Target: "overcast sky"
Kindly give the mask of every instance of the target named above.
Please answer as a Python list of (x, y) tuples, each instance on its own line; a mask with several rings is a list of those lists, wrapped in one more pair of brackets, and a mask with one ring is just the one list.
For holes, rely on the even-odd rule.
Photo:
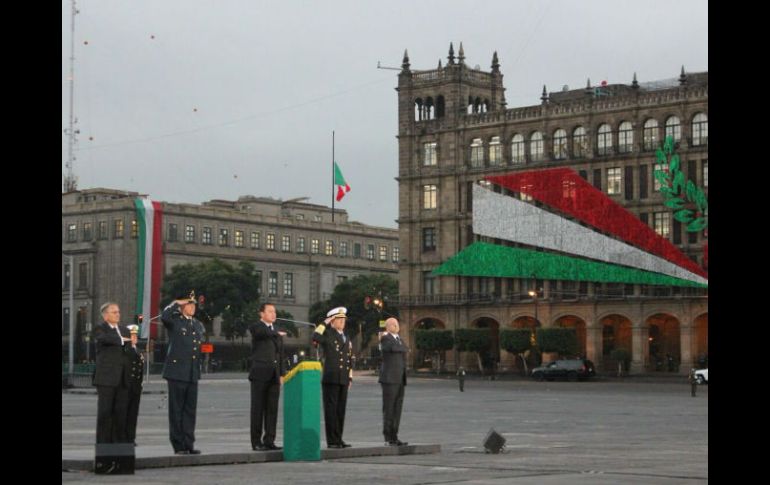
[[(249, 195), (283, 198), (308, 197), (311, 203), (331, 205), (332, 130), (336, 132), (335, 157), (352, 190), (337, 207), (347, 210), (352, 220), (393, 228), (398, 214), (397, 181), (397, 71), (376, 69), (379, 60), (383, 66), (400, 67), (404, 49), (408, 49), (412, 70), (435, 69), (440, 58), (445, 65), (449, 43), (463, 43), (467, 65), (489, 71), (493, 52), (497, 49), (509, 108), (537, 105), (544, 83), (549, 91), (585, 87), (587, 77), (593, 82), (630, 83), (635, 71), (640, 82), (678, 77), (681, 66), (691, 72), (708, 70), (708, 16), (706, 0), (587, 1), (567, 0), (498, 1), (424, 0), (353, 1), (233, 0), (78, 0), (75, 21), (75, 82), (74, 111), (79, 131), (74, 168), (79, 188), (103, 187), (141, 192), (156, 200), (193, 203)], [(62, 129), (67, 128), (69, 114), (70, 0), (62, 0)], [(62, 174), (67, 160), (67, 138), (62, 131)]]

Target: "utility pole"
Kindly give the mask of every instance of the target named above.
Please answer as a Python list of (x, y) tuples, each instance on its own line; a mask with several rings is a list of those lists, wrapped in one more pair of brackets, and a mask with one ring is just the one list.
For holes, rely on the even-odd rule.
[(74, 308), (74, 255), (68, 255), (69, 261), (69, 341), (68, 373), (69, 375), (68, 385), (73, 385), (74, 381), (74, 345), (75, 331)]
[(68, 158), (66, 164), (66, 172), (63, 182), (63, 193), (75, 191), (77, 188), (77, 179), (74, 174), (73, 169), (73, 163), (75, 159), (74, 151), (74, 147), (77, 142), (76, 136), (80, 132), (74, 128), (77, 120), (74, 116), (74, 72), (75, 16), (78, 12), (76, 8), (75, 0), (71, 0), (71, 45), (69, 75), (69, 123), (68, 128), (64, 130), (68, 137)]

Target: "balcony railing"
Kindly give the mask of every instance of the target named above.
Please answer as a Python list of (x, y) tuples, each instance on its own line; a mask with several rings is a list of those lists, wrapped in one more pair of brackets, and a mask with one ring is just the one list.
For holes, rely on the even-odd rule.
[[(599, 294), (582, 294), (576, 291), (551, 292), (547, 298), (540, 298), (539, 302), (547, 302), (556, 303), (560, 302), (593, 301), (633, 300), (663, 298), (707, 298), (707, 290), (695, 288), (652, 287), (643, 287), (641, 293), (636, 295), (622, 288), (606, 288)], [(528, 303), (532, 302), (532, 298), (526, 294), (462, 293), (464, 294), (405, 295), (396, 295), (391, 301), (394, 305), (403, 306), (464, 305), (468, 304), (485, 305)]]

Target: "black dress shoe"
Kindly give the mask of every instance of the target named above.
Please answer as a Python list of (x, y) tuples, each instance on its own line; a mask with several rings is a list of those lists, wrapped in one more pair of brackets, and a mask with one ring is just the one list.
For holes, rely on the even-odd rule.
[(342, 448), (345, 447), (341, 444), (333, 443), (326, 446), (329, 448)]
[(352, 445), (347, 443), (343, 441), (340, 442), (340, 447), (344, 448), (348, 448), (352, 447)]
[(176, 455), (186, 455), (191, 453), (187, 450), (180, 450), (175, 452)]
[(397, 441), (389, 441), (385, 443), (387, 444), (385, 445), (389, 446), (399, 446)]
[(408, 445), (408, 442), (403, 442), (399, 440), (396, 441), (396, 442), (398, 446), (404, 446)]
[(192, 449), (187, 451), (189, 452), (187, 453), (195, 455), (201, 454), (201, 451), (196, 449)]
[(263, 444), (263, 448), (267, 450), (280, 450), (283, 448), (278, 446), (277, 447), (274, 443)]

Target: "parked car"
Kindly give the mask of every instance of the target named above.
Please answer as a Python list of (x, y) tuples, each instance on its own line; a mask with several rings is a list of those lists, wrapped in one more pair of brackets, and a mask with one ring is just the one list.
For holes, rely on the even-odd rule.
[(564, 378), (571, 381), (580, 380), (585, 380), (596, 375), (594, 365), (590, 360), (582, 359), (570, 359), (568, 360), (558, 360), (551, 362), (544, 366), (533, 368), (531, 375), (534, 379), (539, 381), (546, 380), (551, 381), (558, 378)]
[(695, 371), (695, 376), (698, 383), (699, 384), (707, 384), (708, 382), (708, 368), (704, 369), (699, 369)]

